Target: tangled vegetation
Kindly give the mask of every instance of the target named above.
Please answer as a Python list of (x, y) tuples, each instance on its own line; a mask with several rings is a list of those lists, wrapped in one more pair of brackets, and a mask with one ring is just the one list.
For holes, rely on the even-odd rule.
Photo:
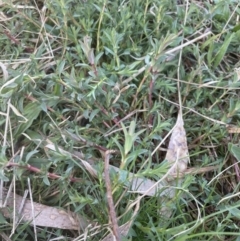
[[(128, 234), (121, 240), (240, 240), (239, 222), (240, 218), (239, 188), (240, 172), (238, 163), (240, 159), (239, 134), (240, 100), (239, 96), (240, 82), (240, 15), (239, 0), (202, 1), (152, 0), (111, 1), (105, 0), (51, 0), (21, 1), (15, 0), (1, 2), (0, 81), (0, 139), (1, 143), (0, 178), (5, 188), (9, 188), (11, 181), (15, 186), (15, 192), (22, 197), (31, 182), (31, 193), (35, 202), (70, 211), (98, 225), (98, 230), (90, 225), (85, 233), (73, 230), (37, 226), (37, 231), (28, 223), (21, 223), (13, 229), (13, 220), (0, 214), (0, 232), (12, 240), (51, 240), (102, 240), (111, 229), (104, 171), (106, 150), (115, 150), (109, 154), (111, 165), (120, 169), (110, 169), (112, 195), (119, 227), (134, 216)], [(168, 206), (172, 212), (165, 217), (161, 211), (161, 205), (168, 202), (158, 195), (143, 197), (138, 208), (131, 206), (140, 195), (126, 188), (129, 171), (137, 177), (158, 181), (167, 173), (169, 167), (165, 160), (169, 140), (168, 136), (175, 124), (179, 109), (182, 109), (190, 159), (189, 168), (206, 168), (206, 172), (194, 174), (185, 174), (181, 182), (175, 184), (178, 191)], [(207, 171), (209, 166), (216, 168)]]

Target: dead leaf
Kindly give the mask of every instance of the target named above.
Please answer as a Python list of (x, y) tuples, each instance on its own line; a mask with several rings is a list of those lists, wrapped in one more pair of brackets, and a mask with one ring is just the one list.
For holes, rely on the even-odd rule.
[[(7, 81), (8, 77), (8, 74), (7, 65), (1, 62), (0, 61), (0, 66), (2, 70), (3, 76), (3, 80), (6, 81)], [(1, 13), (0, 15), (1, 17)]]
[(174, 173), (183, 172), (187, 169), (187, 165), (189, 161), (189, 156), (187, 143), (186, 134), (184, 127), (184, 123), (183, 121), (181, 112), (179, 112), (176, 124), (171, 136), (168, 147), (168, 149), (165, 160), (166, 159), (172, 165), (170, 173)]
[[(20, 215), (20, 220), (26, 222), (30, 222), (31, 225), (33, 225), (32, 222), (33, 219), (32, 214), (32, 206), (34, 207), (34, 211), (35, 217), (34, 219), (35, 225), (39, 226), (57, 228), (63, 229), (78, 230), (84, 230), (89, 224), (84, 218), (80, 217), (76, 217), (74, 213), (60, 209), (40, 204), (35, 202), (31, 203), (31, 200), (26, 200), (24, 206)], [(13, 218), (11, 210), (13, 210), (14, 204), (14, 197), (15, 195), (16, 214), (21, 210), (21, 204), (23, 199), (20, 195), (14, 194), (11, 191), (7, 201), (7, 206), (1, 209), (0, 209), (5, 217)], [(3, 199), (7, 198), (7, 191), (5, 188), (3, 194)]]
[[(125, 182), (125, 186), (132, 192), (134, 192), (140, 194), (145, 194), (148, 196), (154, 196), (158, 195), (161, 196), (174, 197), (175, 193), (169, 186), (169, 183), (165, 180), (164, 179), (160, 182), (158, 183), (149, 179), (145, 178), (136, 177), (134, 173), (128, 172), (128, 182)], [(116, 173), (124, 171), (118, 168), (110, 165), (110, 169), (113, 169)], [(149, 190), (148, 192), (146, 191)]]
[[(184, 127), (184, 123), (182, 117), (182, 113), (183, 112), (179, 111), (178, 117), (174, 128), (171, 135), (169, 143), (167, 152), (166, 157), (165, 159), (169, 162), (171, 166), (169, 171), (167, 172), (171, 175), (176, 175), (183, 173), (186, 171), (188, 162), (189, 162), (189, 156), (187, 143), (186, 134)], [(168, 206), (164, 206), (159, 210), (158, 210), (160, 214), (165, 216), (166, 217), (170, 217), (172, 214), (172, 210)], [(175, 182), (174, 180), (168, 183), (172, 186), (171, 188), (170, 186), (172, 198), (169, 194), (168, 199), (171, 200), (175, 196), (175, 192), (176, 190), (174, 187)], [(179, 186), (182, 182), (180, 175), (179, 175), (179, 177), (177, 181)]]

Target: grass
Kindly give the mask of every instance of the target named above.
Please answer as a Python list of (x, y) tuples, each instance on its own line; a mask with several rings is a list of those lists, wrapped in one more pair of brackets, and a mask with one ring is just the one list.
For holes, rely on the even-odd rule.
[[(11, 218), (1, 217), (0, 228), (3, 240), (34, 240), (36, 235), (38, 240), (101, 240), (111, 228), (109, 221), (108, 199), (106, 195), (106, 181), (104, 175), (105, 150), (116, 150), (110, 156), (110, 164), (121, 168), (119, 172), (110, 169), (112, 195), (119, 226), (132, 219), (132, 225), (125, 240), (240, 240), (239, 219), (239, 165), (240, 155), (238, 130), (240, 111), (239, 91), (240, 81), (240, 36), (239, 19), (240, 11), (238, 1), (176, 1), (140, 0), (124, 1), (90, 0), (84, 1), (64, 0), (42, 1), (16, 1), (1, 2), (1, 18), (0, 65), (1, 69), (0, 90), (0, 104), (1, 148), (0, 177), (7, 189), (11, 181), (15, 182), (16, 193), (22, 196), (30, 181), (33, 200), (45, 205), (71, 211), (98, 225), (97, 230), (92, 226), (81, 236), (77, 231), (37, 226), (37, 232), (27, 223), (20, 223), (11, 235), (13, 222)], [(125, 185), (129, 181), (126, 173), (133, 172), (139, 177), (159, 181), (167, 172), (165, 157), (169, 137), (164, 140), (175, 123), (179, 108), (183, 111), (184, 126), (186, 131), (190, 158), (189, 168), (217, 167), (214, 171), (197, 174), (186, 174), (181, 182), (172, 184), (178, 190), (172, 200), (157, 195), (142, 198), (138, 207), (131, 205), (139, 199), (139, 194), (127, 190)], [(95, 173), (91, 174), (91, 168), (82, 164), (81, 159), (92, 162)], [(160, 211), (165, 204), (171, 211), (169, 218)], [(59, 178), (51, 178), (47, 172), (57, 174)], [(76, 153), (82, 155), (80, 159), (70, 155)], [(8, 161), (14, 156), (14, 166)], [(161, 146), (155, 153), (155, 148), (163, 141)], [(71, 183), (70, 178), (80, 178)]]

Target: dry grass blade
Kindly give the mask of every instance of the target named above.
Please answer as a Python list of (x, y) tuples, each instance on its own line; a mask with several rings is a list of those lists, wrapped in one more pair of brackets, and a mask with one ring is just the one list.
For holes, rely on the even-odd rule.
[(235, 126), (230, 126), (227, 128), (228, 132), (229, 133), (240, 133), (240, 128)]
[(0, 233), (0, 237), (1, 236), (3, 241), (11, 241), (11, 239), (4, 233)]
[[(123, 237), (127, 235), (131, 226), (132, 222), (130, 222), (132, 221), (128, 222), (123, 225), (119, 227), (119, 232)], [(114, 240), (114, 237), (112, 233), (109, 234), (103, 239), (100, 241), (110, 241)]]
[(112, 151), (108, 151), (104, 153), (105, 157), (105, 164), (104, 171), (106, 184), (107, 194), (106, 192), (108, 202), (109, 214), (110, 219), (112, 224), (114, 235), (117, 241), (120, 241), (120, 234), (117, 219), (116, 212), (114, 206), (113, 198), (112, 193), (111, 183), (109, 173), (109, 156), (111, 152)]

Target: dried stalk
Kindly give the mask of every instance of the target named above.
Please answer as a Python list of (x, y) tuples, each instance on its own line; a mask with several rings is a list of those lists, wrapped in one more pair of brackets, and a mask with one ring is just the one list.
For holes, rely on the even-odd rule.
[(105, 164), (104, 169), (106, 185), (107, 193), (107, 197), (109, 212), (110, 219), (113, 227), (113, 232), (115, 236), (116, 240), (116, 241), (120, 241), (121, 240), (120, 237), (119, 227), (117, 221), (116, 213), (115, 211), (113, 199), (111, 185), (109, 173), (109, 156), (111, 152), (111, 150), (109, 150), (104, 153), (105, 159)]

